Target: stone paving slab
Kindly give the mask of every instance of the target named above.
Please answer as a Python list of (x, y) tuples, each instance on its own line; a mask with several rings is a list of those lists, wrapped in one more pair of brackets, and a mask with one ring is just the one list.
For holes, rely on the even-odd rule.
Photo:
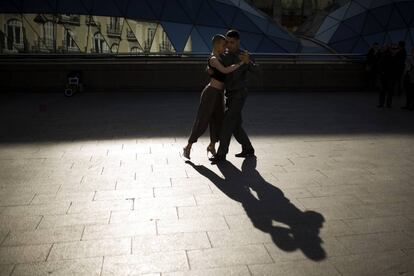
[[(255, 93), (249, 97), (243, 114), (245, 127), (256, 150), (256, 158), (240, 159), (233, 156), (241, 150), (236, 141), (232, 139), (227, 162), (215, 167), (208, 162), (205, 150), (209, 141), (206, 133), (193, 148), (191, 162), (185, 162), (181, 155), (200, 99), (197, 93), (153, 94), (116, 93), (110, 94), (79, 94), (72, 98), (65, 98), (59, 94), (1, 94), (0, 99), (0, 122), (4, 127), (0, 133), (0, 275), (210, 275), (414, 275), (414, 156), (414, 115), (397, 107), (383, 110), (375, 107), (377, 95), (366, 93), (279, 93)], [(38, 106), (47, 104), (46, 111)]]
[(25, 275), (29, 276), (42, 275), (82, 275), (86, 276), (93, 275), (100, 275), (102, 266), (103, 258), (84, 258), (84, 259), (61, 261), (52, 261), (29, 264), (23, 264), (17, 265), (12, 274), (19, 275)]
[(188, 270), (188, 263), (186, 253), (185, 251), (167, 251), (169, 252), (153, 253), (144, 253), (132, 255), (108, 257), (104, 259), (103, 275), (132, 275), (147, 274), (157, 272), (163, 273), (184, 270)]

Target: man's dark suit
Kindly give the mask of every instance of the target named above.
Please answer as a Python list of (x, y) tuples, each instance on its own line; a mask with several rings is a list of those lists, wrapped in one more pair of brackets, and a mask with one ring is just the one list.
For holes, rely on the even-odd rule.
[[(242, 65), (240, 68), (227, 76), (225, 84), (226, 92), (226, 110), (220, 137), (220, 145), (218, 149), (217, 155), (221, 156), (225, 156), (228, 152), (231, 136), (234, 135), (235, 139), (241, 144), (243, 150), (253, 150), (251, 142), (242, 126), (242, 117), (241, 113), (247, 97), (247, 76), (248, 72), (257, 72), (257, 66), (253, 61), (248, 64)], [(234, 53), (228, 52), (221, 56), (223, 64), (226, 67), (240, 62), (239, 55), (243, 52), (240, 50)]]

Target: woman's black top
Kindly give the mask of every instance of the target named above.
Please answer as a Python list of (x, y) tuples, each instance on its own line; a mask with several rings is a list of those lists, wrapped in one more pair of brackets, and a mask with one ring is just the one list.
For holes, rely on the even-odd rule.
[[(211, 61), (212, 55), (208, 60), (208, 64), (211, 69), (213, 70), (213, 75), (212, 73), (211, 78), (213, 78), (219, 81), (224, 83), (226, 78), (226, 74), (225, 74), (221, 72), (216, 68), (214, 67), (210, 64), (210, 59)], [(218, 60), (219, 62), (221, 61), (219, 60)]]

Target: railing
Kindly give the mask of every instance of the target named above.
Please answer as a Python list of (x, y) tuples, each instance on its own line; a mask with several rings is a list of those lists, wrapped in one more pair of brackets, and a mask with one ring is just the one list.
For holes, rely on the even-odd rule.
[(159, 51), (164, 53), (165, 52), (173, 52), (174, 50), (171, 43), (167, 41), (162, 41), (159, 45)]
[[(113, 60), (111, 61), (123, 60), (133, 62), (188, 62), (205, 63), (205, 58), (211, 53), (151, 53), (147, 52), (139, 53), (120, 53), (116, 54), (112, 53), (79, 53), (57, 54), (42, 53), (30, 54), (25, 53), (19, 54), (0, 54), (0, 60), (12, 60), (13, 62), (19, 60), (35, 59), (54, 60), (58, 59), (63, 60), (94, 60), (98, 61)], [(299, 53), (295, 54), (287, 53), (253, 53), (253, 55), (259, 64), (298, 64), (307, 63), (312, 64), (323, 63), (363, 63), (365, 58), (365, 54), (355, 54), (351, 53), (341, 54), (305, 54)]]
[(122, 30), (120, 25), (117, 25), (107, 24), (107, 35), (109, 36), (116, 37), (120, 37), (122, 33)]
[(54, 50), (55, 44), (56, 41), (52, 39), (39, 39), (35, 41), (33, 46), (32, 46), (34, 50), (42, 52), (49, 52)]
[(127, 40), (132, 41), (137, 41), (137, 39), (133, 31), (129, 29), (127, 31)]
[(75, 45), (68, 45), (68, 41), (67, 40), (63, 40), (62, 43), (63, 46), (62, 49), (65, 53), (80, 53), (80, 49)]
[(153, 41), (148, 39), (149, 40), (144, 41), (144, 43), (143, 48), (144, 52), (150, 52), (151, 46)]
[(86, 16), (85, 24), (88, 25), (93, 26), (100, 27), (100, 22), (96, 22), (93, 18), (93, 16), (88, 16), (87, 18)]
[(76, 25), (80, 25), (80, 16), (78, 15), (66, 15), (63, 14), (59, 15), (59, 22), (62, 23), (66, 23)]

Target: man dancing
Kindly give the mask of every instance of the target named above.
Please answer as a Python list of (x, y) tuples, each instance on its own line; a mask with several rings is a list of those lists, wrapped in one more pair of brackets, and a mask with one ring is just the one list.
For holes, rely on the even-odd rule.
[(226, 159), (232, 134), (235, 138), (242, 147), (242, 151), (234, 156), (245, 158), (245, 157), (254, 156), (254, 149), (249, 138), (242, 126), (242, 117), (241, 113), (247, 97), (247, 76), (248, 72), (258, 72), (258, 67), (250, 57), (248, 53), (240, 49), (240, 33), (235, 30), (229, 30), (226, 35), (227, 47), (228, 50), (222, 55), (223, 66), (227, 66), (241, 62), (240, 58), (244, 55), (249, 56), (247, 64), (243, 65), (236, 71), (227, 75), (225, 80), (226, 110), (220, 137), (220, 144), (216, 155), (211, 159), (212, 164), (216, 164)]

